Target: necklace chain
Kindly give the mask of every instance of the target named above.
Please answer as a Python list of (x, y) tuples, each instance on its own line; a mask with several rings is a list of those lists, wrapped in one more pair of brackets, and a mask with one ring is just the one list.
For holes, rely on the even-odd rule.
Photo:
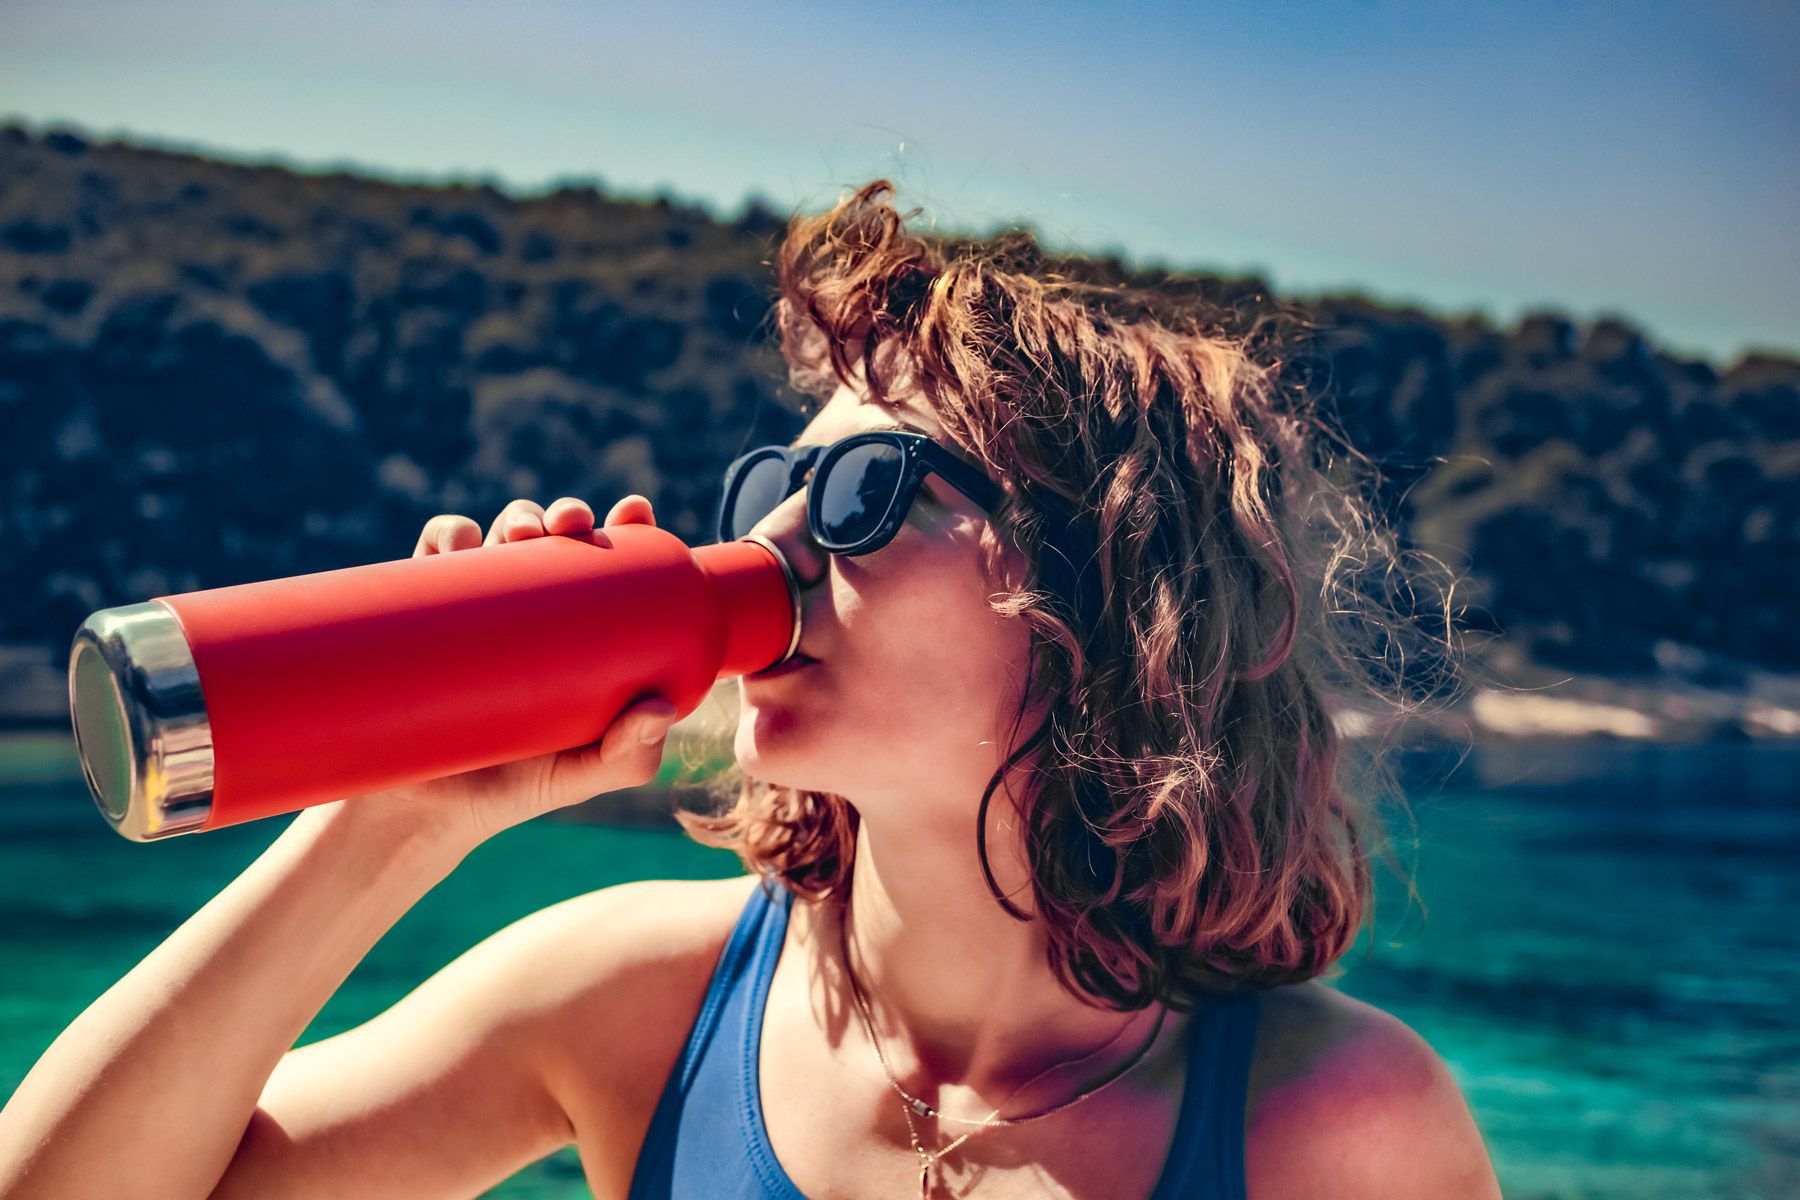
[[(1067, 1100), (1034, 1113), (1012, 1118), (998, 1118), (999, 1109), (1012, 1097), (1053, 1071), (1084, 1062), (1112, 1046), (1129, 1026), (1122, 1026), (1106, 1043), (1078, 1058), (1056, 1063), (1014, 1088), (984, 1119), (977, 1120), (948, 1116), (906, 1090), (899, 1082), (888, 1063), (875, 1029), (868, 1005), (850, 961), (847, 933), (847, 901), (839, 910), (839, 942), (846, 975), (857, 1010), (891, 1089), (901, 1098), (912, 1147), (920, 1160), (920, 1200), (929, 1197), (929, 1174), (939, 1161), (983, 1129), (1015, 1126), (1047, 1118), (1093, 1096), (1121, 1078), (1141, 1062), (1159, 1036), (1168, 1010), (1160, 1010), (1149, 1036), (1127, 1060), (1098, 1083)], [(925, 1148), (914, 1122), (915, 1115), (974, 1127), (934, 1152)]]

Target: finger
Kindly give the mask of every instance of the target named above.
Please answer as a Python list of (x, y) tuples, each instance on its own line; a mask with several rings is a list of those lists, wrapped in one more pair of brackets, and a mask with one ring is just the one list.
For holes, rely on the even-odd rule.
[(544, 511), (541, 505), (528, 499), (515, 499), (507, 504), (496, 518), (483, 541), (484, 546), (544, 535), (546, 531), (543, 526)]
[(641, 702), (627, 711), (636, 725), (637, 739), (640, 743), (659, 740), (675, 722), (677, 715), (676, 705), (666, 699), (658, 697)]
[[(647, 746), (659, 747), (676, 719), (676, 706), (664, 698), (653, 697), (628, 708), (614, 719), (602, 739), (601, 747), (610, 761), (630, 763), (643, 757)], [(660, 761), (660, 747), (650, 757)]]
[(609, 525), (628, 523), (634, 523), (656, 525), (652, 504), (647, 498), (637, 494), (631, 494), (621, 499), (613, 505), (604, 524)]
[(469, 517), (456, 514), (440, 514), (427, 521), (414, 548), (413, 558), (475, 547), (480, 544), (481, 534), (479, 525)]
[[(667, 735), (677, 715), (675, 705), (659, 697), (642, 702), (623, 712), (612, 721), (599, 742), (567, 753), (567, 766), (577, 774), (572, 788), (577, 794), (594, 795), (608, 790), (645, 785), (653, 780), (660, 768)], [(559, 757), (558, 766), (564, 765), (564, 759)]]
[(578, 534), (592, 530), (594, 523), (593, 511), (587, 503), (575, 497), (562, 497), (550, 505), (543, 518), (543, 524), (546, 531), (555, 534)]

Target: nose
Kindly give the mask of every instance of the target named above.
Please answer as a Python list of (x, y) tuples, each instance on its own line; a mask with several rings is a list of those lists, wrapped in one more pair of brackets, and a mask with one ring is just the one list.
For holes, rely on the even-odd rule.
[(786, 559), (803, 594), (824, 581), (829, 567), (829, 554), (811, 536), (806, 517), (807, 490), (804, 486), (781, 502), (776, 508), (754, 524), (750, 532), (766, 538), (775, 545)]

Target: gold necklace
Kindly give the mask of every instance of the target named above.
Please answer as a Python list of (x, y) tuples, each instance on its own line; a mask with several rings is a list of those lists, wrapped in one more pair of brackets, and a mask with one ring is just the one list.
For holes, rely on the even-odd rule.
[[(885, 1057), (865, 998), (850, 961), (847, 937), (847, 901), (839, 911), (839, 942), (846, 975), (858, 1012), (891, 1089), (901, 1098), (912, 1147), (919, 1159), (920, 1200), (929, 1200), (931, 1171), (940, 1160), (985, 1128), (1008, 1127), (1044, 1119), (1094, 1095), (1127, 1074), (1143, 1059), (1159, 1036), (1168, 1009), (1160, 1010), (1150, 1035), (1128, 1060), (1098, 1083), (1070, 1099), (1037, 1112), (1018, 1117), (1001, 1119), (996, 1116), (1005, 1102), (1052, 1071), (1084, 1062), (1113, 1045), (1128, 1026), (1123, 1026), (1106, 1043), (1083, 1056), (1052, 1065), (1013, 1089), (985, 1119), (973, 1120), (948, 1116), (909, 1092), (898, 1082)], [(934, 1152), (925, 1148), (913, 1120), (914, 1115), (976, 1126)]]

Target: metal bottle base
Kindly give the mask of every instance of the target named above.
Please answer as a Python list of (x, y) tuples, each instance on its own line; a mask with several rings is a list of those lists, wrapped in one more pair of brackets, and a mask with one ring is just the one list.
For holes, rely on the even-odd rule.
[(176, 616), (162, 604), (152, 601), (101, 610), (89, 616), (73, 637), (69, 669), (69, 696), (77, 749), (83, 773), (102, 814), (120, 834), (134, 841), (150, 841), (193, 831), (205, 825), (211, 814), (214, 789), (214, 742), (192, 653)]

